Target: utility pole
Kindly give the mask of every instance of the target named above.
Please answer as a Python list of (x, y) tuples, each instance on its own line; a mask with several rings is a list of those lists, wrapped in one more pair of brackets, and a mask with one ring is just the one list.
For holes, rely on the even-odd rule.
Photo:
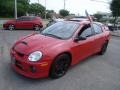
[(64, 11), (65, 9), (66, 4), (65, 0), (64, 1)]
[(39, 0), (38, 0), (38, 4), (39, 4)]
[(46, 18), (46, 0), (45, 1), (45, 20)]
[(15, 19), (17, 19), (17, 0), (15, 0)]

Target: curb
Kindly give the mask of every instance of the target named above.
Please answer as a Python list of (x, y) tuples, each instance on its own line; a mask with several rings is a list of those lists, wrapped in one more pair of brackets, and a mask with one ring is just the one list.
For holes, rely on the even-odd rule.
[(111, 36), (120, 37), (120, 35), (115, 35), (111, 34)]
[(120, 37), (120, 32), (110, 32), (110, 35), (113, 36)]

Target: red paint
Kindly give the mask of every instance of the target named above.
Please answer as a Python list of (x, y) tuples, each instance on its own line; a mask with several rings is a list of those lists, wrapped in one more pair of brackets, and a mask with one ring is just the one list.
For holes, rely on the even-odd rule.
[[(27, 77), (33, 78), (37, 78), (48, 77), (51, 64), (55, 58), (56, 57), (60, 54), (65, 52), (70, 53), (72, 58), (72, 62), (71, 65), (75, 65), (76, 64), (87, 57), (100, 51), (100, 49), (107, 39), (108, 41), (110, 36), (109, 31), (103, 29), (103, 33), (102, 33), (98, 35), (91, 36), (91, 37), (85, 40), (83, 40), (76, 42), (74, 40), (75, 37), (78, 32), (84, 24), (83, 25), (81, 21), (79, 28), (70, 39), (64, 40), (58, 39), (51, 37), (46, 36), (39, 34), (32, 34), (26, 37), (19, 40), (14, 44), (13, 48), (11, 48), (11, 57), (13, 57), (18, 61), (20, 62), (23, 68), (23, 70), (19, 68), (14, 64), (12, 64), (13, 69), (17, 70), (15, 71)], [(42, 59), (36, 62), (32, 62), (28, 61), (28, 57), (30, 53), (35, 51), (39, 51), (40, 50), (43, 54), (43, 55)], [(30, 71), (30, 66), (34, 66), (36, 68), (36, 72), (34, 73)], [(21, 43), (23, 41), (28, 43), (28, 45), (25, 45)], [(24, 55), (22, 56), (18, 55), (18, 53), (22, 53)], [(40, 64), (43, 63), (48, 63), (44, 65), (42, 65)]]
[[(3, 28), (6, 29), (8, 29), (9, 24), (10, 25), (14, 25), (15, 27), (15, 29), (34, 29), (35, 24), (36, 25), (40, 25), (38, 26), (43, 27), (42, 20), (40, 17), (34, 17), (34, 19), (30, 20), (18, 20), (16, 19), (10, 20), (3, 24)], [(27, 16), (22, 16), (26, 18), (28, 17), (31, 18), (33, 17)], [(20, 18), (21, 18), (21, 17), (20, 16)]]

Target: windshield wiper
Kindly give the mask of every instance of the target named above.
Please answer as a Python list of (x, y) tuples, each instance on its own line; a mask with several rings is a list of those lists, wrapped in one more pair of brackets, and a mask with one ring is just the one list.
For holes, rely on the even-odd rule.
[(60, 39), (62, 39), (62, 38), (56, 35), (48, 33), (42, 33), (43, 35), (53, 37)]

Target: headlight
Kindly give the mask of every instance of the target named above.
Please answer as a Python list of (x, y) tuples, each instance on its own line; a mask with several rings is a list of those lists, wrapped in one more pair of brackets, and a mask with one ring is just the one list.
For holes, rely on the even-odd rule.
[(32, 62), (40, 60), (42, 56), (42, 52), (38, 51), (34, 51), (36, 52), (31, 53), (28, 58), (29, 61), (34, 61)]

